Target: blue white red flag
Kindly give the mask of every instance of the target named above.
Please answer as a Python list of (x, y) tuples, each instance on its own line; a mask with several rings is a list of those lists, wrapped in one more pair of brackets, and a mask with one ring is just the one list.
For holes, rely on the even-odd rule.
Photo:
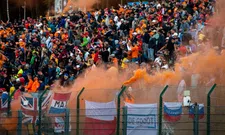
[(8, 107), (8, 98), (0, 98), (0, 111), (6, 111)]
[[(39, 99), (38, 97), (34, 97), (31, 95), (22, 95), (21, 98), (21, 109), (24, 116), (23, 119), (23, 123), (37, 123), (38, 121), (38, 117), (39, 103)], [(42, 112), (46, 112), (47, 108), (51, 98), (51, 94), (50, 91), (48, 95), (43, 97), (42, 106)]]
[(164, 102), (164, 119), (171, 122), (175, 122), (179, 120), (180, 120), (182, 113), (182, 103), (178, 102)]
[(49, 113), (52, 114), (58, 114), (65, 113), (66, 111), (67, 103), (70, 98), (71, 94), (72, 93), (54, 93), (53, 99), (52, 100), (50, 110), (49, 108)]
[[(203, 119), (204, 117), (204, 104), (199, 104), (199, 109), (198, 113), (199, 115), (199, 119)], [(196, 105), (191, 105), (189, 109), (189, 117), (194, 119), (195, 110), (194, 106)]]

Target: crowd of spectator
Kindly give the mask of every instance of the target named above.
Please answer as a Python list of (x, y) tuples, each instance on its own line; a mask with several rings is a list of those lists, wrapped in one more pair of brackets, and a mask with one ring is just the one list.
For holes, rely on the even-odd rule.
[(111, 8), (101, 9), (97, 9), (92, 12), (75, 11), (70, 14), (62, 16), (34, 19), (28, 17), (26, 20), (21, 20), (14, 22), (0, 22), (0, 87), (1, 91), (12, 93), (13, 91), (18, 89), (22, 92), (36, 92), (44, 90), (53, 84), (56, 80), (60, 80), (61, 86), (67, 86), (73, 83), (79, 75), (80, 75), (87, 69), (92, 67), (110, 63), (121, 71), (125, 70), (130, 67), (130, 63), (139, 64), (143, 62), (149, 63), (154, 71), (173, 69), (174, 62), (181, 57), (196, 52), (204, 39), (204, 35), (201, 31), (207, 23), (208, 19), (214, 12), (215, 0), (164, 0), (151, 2), (147, 4), (119, 5), (118, 9)]

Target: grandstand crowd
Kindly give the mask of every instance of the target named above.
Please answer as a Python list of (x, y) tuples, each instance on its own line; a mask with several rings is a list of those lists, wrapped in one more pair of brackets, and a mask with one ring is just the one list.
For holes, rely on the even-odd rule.
[(151, 2), (147, 4), (119, 5), (118, 9), (111, 8), (101, 9), (97, 9), (92, 12), (75, 11), (72, 13), (56, 17), (41, 18), (37, 19), (28, 18), (24, 20), (13, 22), (0, 22), (0, 89), (4, 94), (11, 93), (15, 90), (22, 92), (36, 92), (44, 90), (53, 84), (56, 80), (60, 80), (60, 84), (64, 87), (69, 85), (76, 81), (76, 78), (84, 73), (86, 69), (105, 64), (107, 69), (110, 65), (116, 67), (121, 71), (125, 70), (134, 63), (138, 65), (144, 62), (151, 66), (151, 70), (173, 70), (173, 63), (182, 56), (185, 56), (198, 51), (204, 39), (204, 34), (202, 34), (202, 30), (207, 23), (209, 18), (214, 12), (215, 0), (163, 0)]

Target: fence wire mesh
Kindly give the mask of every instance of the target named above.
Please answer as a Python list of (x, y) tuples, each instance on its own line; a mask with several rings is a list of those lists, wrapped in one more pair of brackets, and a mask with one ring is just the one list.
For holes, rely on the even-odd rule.
[[(127, 89), (121, 98), (120, 102), (121, 106), (119, 115), (120, 119), (117, 123), (117, 115), (118, 109), (114, 108), (95, 109), (97, 108), (89, 109), (85, 109), (85, 103), (86, 101), (102, 103), (113, 101), (117, 104), (117, 96), (121, 89), (99, 90), (87, 90), (80, 96), (80, 109), (76, 110), (76, 96), (78, 92), (73, 92), (66, 111), (64, 113), (52, 115), (48, 113), (48, 110), (42, 110), (41, 115), (39, 115), (38, 107), (36, 110), (25, 110), (20, 106), (21, 102), (21, 99), (15, 100), (17, 99), (12, 100), (11, 105), (11, 111), (9, 116), (6, 111), (1, 111), (0, 122), (0, 129), (1, 135), (10, 135), (16, 134), (20, 135), (37, 134), (39, 129), (39, 116), (41, 116), (41, 134), (51, 135), (55, 134), (59, 135), (76, 134), (82, 135), (95, 134), (104, 135), (108, 134), (115, 135), (119, 134), (122, 135), (128, 135), (141, 132), (158, 132), (159, 119), (159, 115), (162, 115), (162, 131), (161, 135), (195, 135), (194, 115), (190, 113), (190, 107), (186, 107), (182, 106), (182, 112), (175, 120), (171, 120), (165, 112), (166, 109), (163, 103), (180, 102), (180, 97), (185, 90), (190, 91), (191, 103), (204, 104), (203, 113), (198, 112), (197, 129), (198, 135), (206, 135), (209, 131), (207, 127), (207, 119), (208, 121), (207, 113), (210, 108), (210, 120), (209, 126), (211, 135), (224, 135), (225, 129), (225, 122), (224, 115), (225, 117), (224, 94), (224, 87), (220, 86), (217, 86), (211, 95), (210, 106), (207, 106), (207, 95), (211, 87), (187, 87), (182, 90), (182, 92), (179, 92), (179, 86), (169, 86), (169, 87), (163, 96), (162, 113), (159, 112), (160, 108), (159, 97), (163, 87), (140, 88), (134, 88), (131, 90)], [(152, 107), (130, 108), (125, 109), (126, 96), (131, 95), (134, 99), (134, 104), (157, 104), (154, 110)], [(30, 95), (40, 100), (41, 93)], [(116, 126), (119, 122), (119, 132), (116, 132)], [(135, 117), (137, 112), (142, 112), (143, 114), (138, 114), (141, 116)], [(45, 93), (43, 97), (47, 97), (48, 93)], [(147, 110), (148, 114), (144, 114)], [(22, 111), (15, 111), (20, 110)]]

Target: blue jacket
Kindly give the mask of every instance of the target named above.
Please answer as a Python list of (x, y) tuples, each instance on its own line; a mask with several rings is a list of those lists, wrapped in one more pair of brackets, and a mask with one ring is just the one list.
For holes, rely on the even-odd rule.
[(45, 90), (45, 84), (46, 83), (42, 82), (39, 87), (38, 90), (38, 91), (42, 91)]

